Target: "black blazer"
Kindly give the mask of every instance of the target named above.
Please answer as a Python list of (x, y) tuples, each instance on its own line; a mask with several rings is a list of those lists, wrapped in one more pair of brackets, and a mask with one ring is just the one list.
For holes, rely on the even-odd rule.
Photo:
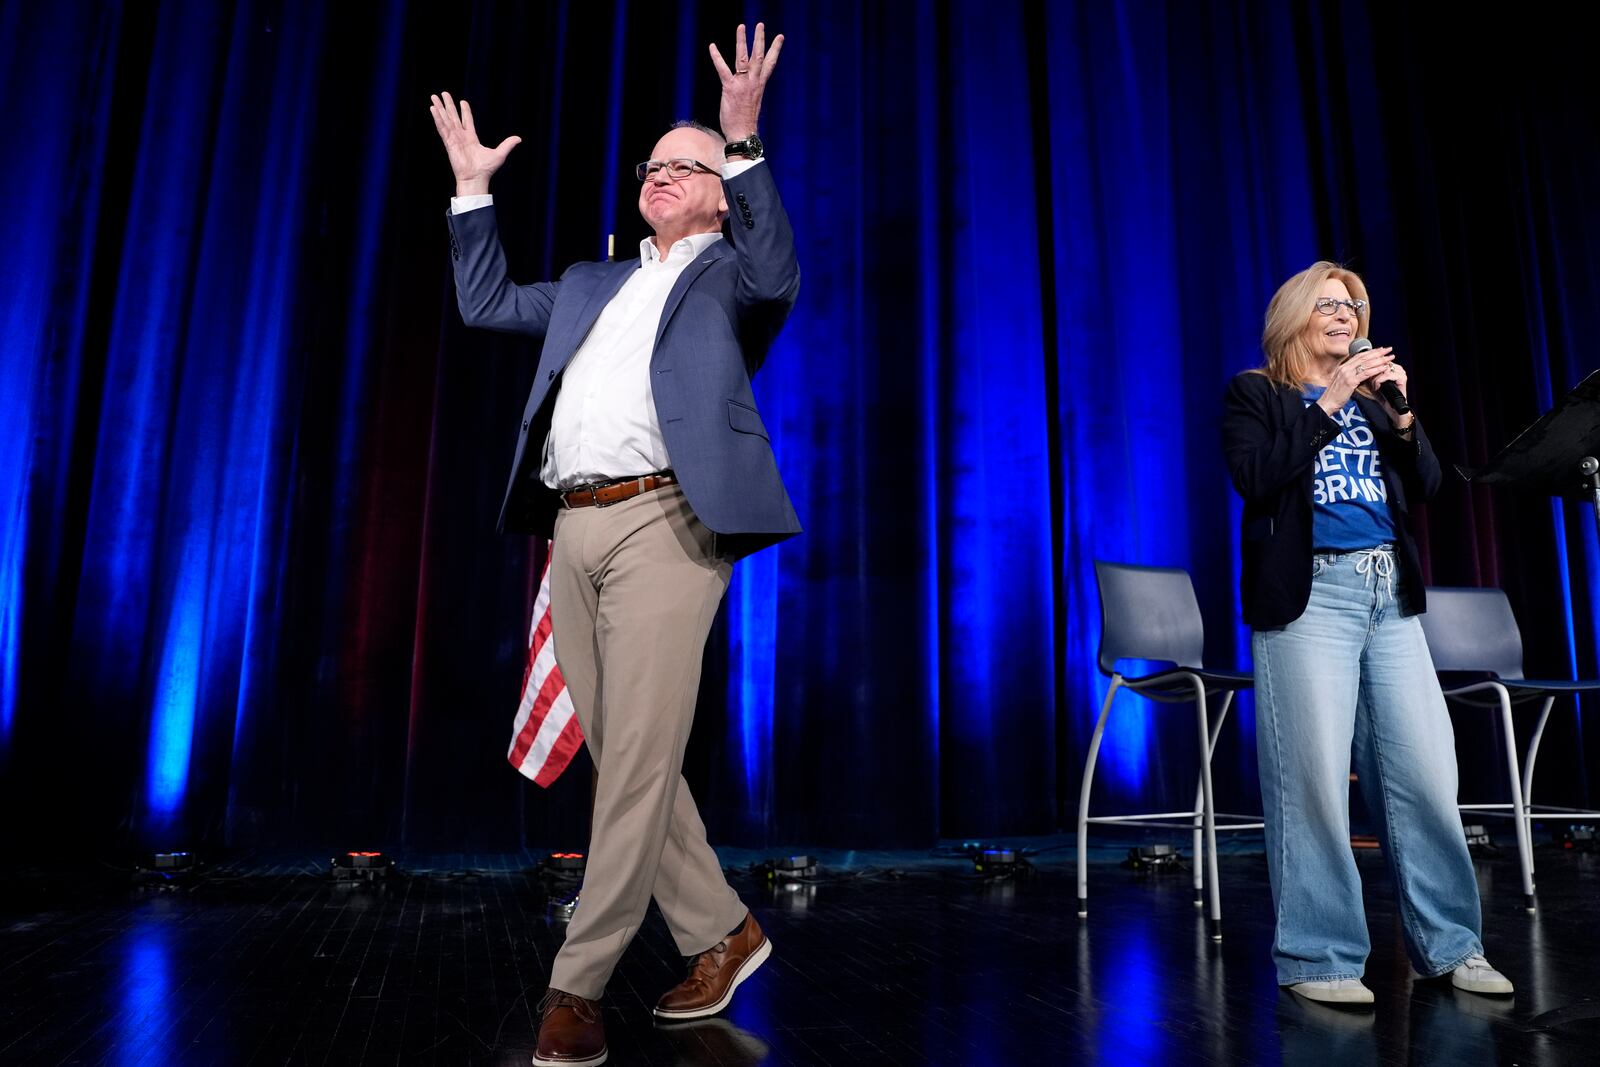
[[(1223, 426), (1224, 453), (1234, 486), (1243, 498), (1241, 604), (1245, 621), (1257, 629), (1282, 628), (1301, 616), (1309, 600), (1311, 587), (1314, 462), (1319, 451), (1340, 432), (1338, 424), (1315, 404), (1306, 405), (1299, 391), (1279, 385), (1260, 373), (1237, 374), (1228, 388)], [(1409, 501), (1425, 502), (1435, 496), (1441, 484), (1441, 467), (1418, 420), (1413, 442), (1397, 434), (1383, 404), (1357, 394), (1355, 400), (1375, 433), (1396, 530), (1396, 555), (1400, 570), (1398, 590), (1403, 615), (1425, 611), (1425, 588), (1415, 541), (1408, 527)]]

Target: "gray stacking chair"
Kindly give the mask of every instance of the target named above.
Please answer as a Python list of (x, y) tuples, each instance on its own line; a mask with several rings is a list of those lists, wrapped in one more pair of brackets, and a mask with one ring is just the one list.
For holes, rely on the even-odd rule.
[[(1600, 811), (1532, 804), (1533, 775), (1541, 740), (1556, 697), (1600, 690), (1600, 680), (1527, 680), (1523, 675), (1523, 648), (1518, 625), (1504, 591), (1493, 588), (1427, 588), (1427, 612), (1420, 616), (1435, 669), (1442, 675), (1488, 675), (1483, 679), (1446, 688), (1445, 697), (1470, 707), (1499, 708), (1512, 803), (1460, 803), (1460, 810), (1513, 819), (1516, 830), (1526, 910), (1536, 911), (1533, 848), (1530, 840), (1534, 813), (1556, 814), (1568, 821), (1600, 820)], [(1512, 711), (1515, 705), (1543, 701), (1520, 771)]]
[[(1081, 785), (1077, 830), (1078, 917), (1087, 918), (1087, 835), (1089, 823), (1124, 824), (1191, 830), (1193, 835), (1195, 907), (1204, 907), (1203, 891), (1209, 889), (1211, 939), (1221, 940), (1221, 910), (1215, 833), (1219, 830), (1261, 829), (1260, 816), (1224, 815), (1214, 812), (1210, 758), (1234, 694), (1253, 685), (1253, 675), (1203, 668), (1203, 622), (1189, 574), (1182, 569), (1149, 567), (1095, 561), (1102, 611), (1102, 630), (1098, 661), (1101, 672), (1112, 679), (1088, 751)], [(1090, 817), (1089, 804), (1098, 753), (1115, 696), (1125, 688), (1163, 704), (1195, 702), (1201, 757), (1194, 811)], [(1124, 659), (1173, 663), (1173, 667), (1137, 677), (1127, 677), (1116, 669)], [(1209, 698), (1224, 695), (1213, 721), (1210, 715)]]

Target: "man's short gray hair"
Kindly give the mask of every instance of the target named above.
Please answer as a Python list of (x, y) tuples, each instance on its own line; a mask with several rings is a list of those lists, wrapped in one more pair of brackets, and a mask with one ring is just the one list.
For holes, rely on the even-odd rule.
[(727, 161), (723, 150), (726, 142), (724, 135), (718, 130), (692, 119), (683, 119), (672, 124), (670, 130), (685, 129), (692, 129), (708, 135), (715, 143), (716, 147), (714, 160), (707, 161), (720, 168)]

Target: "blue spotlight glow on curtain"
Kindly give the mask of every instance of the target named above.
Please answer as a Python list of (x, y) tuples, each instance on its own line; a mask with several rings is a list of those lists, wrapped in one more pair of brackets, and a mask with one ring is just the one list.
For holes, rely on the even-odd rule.
[(13, 133), (15, 149), (0, 168), (0, 195), (12, 208), (0, 214), (0, 444), (0, 771), (7, 767), (28, 664), (46, 659), (44, 635), (70, 619), (71, 605), (57, 603), (76, 564), (69, 535), (74, 453), (84, 379), (86, 350), (94, 345), (90, 305), (96, 233), (103, 209), (115, 51), (122, 22), (118, 8), (4, 5), (0, 17), (0, 88), (11, 96), (50, 102), (18, 112)]
[[(1593, 366), (1600, 250), (1600, 147), (1583, 64), (1521, 61), (1515, 86), (1461, 85), (1449, 65), (1486, 47), (1464, 27), (1421, 25), (1404, 5), (967, 2), (591, 4), (327, 5), (304, 0), (0, 5), (0, 76), (24, 151), (0, 165), (0, 704), (0, 802), (39, 805), (103, 837), (302, 841), (333, 831), (452, 847), (569, 840), (589, 804), (582, 772), (541, 793), (502, 766), (537, 553), (491, 530), (537, 347), (464, 329), (455, 310), (443, 221), (452, 182), (425, 109), (431, 91), (470, 96), (484, 138), (524, 137), (493, 188), (514, 278), (551, 279), (613, 232), (624, 257), (642, 236), (631, 169), (674, 119), (717, 120), (717, 85), (705, 47), (758, 16), (787, 41), (760, 128), (796, 233), (803, 276), (798, 307), (755, 382), (806, 535), (739, 564), (700, 714), (692, 787), (720, 841), (891, 844), (1059, 828), (1103, 694), (1094, 559), (1187, 567), (1206, 616), (1208, 663), (1246, 667), (1249, 636), (1236, 617), (1238, 503), (1220, 461), (1217, 418), (1228, 378), (1257, 361), (1261, 313), (1277, 283), (1315, 258), (1345, 258), (1368, 278), (1381, 337), (1405, 353), (1431, 435), (1446, 461), (1478, 465)], [(1432, 581), (1505, 585), (1525, 627), (1532, 670), (1594, 673), (1600, 640), (1600, 545), (1585, 514), (1490, 495), (1452, 480), (1420, 521)], [(1192, 798), (1196, 739), (1166, 711), (1126, 697), (1107, 735), (1097, 807), (1169, 806)], [(1255, 803), (1253, 726), (1247, 704), (1220, 744), (1223, 797)], [(1585, 803), (1596, 742), (1578, 721), (1575, 745), (1551, 745), (1553, 802)], [(1568, 47), (1529, 20), (1496, 34), (1502, 64)], [(1474, 145), (1507, 145), (1488, 167)]]

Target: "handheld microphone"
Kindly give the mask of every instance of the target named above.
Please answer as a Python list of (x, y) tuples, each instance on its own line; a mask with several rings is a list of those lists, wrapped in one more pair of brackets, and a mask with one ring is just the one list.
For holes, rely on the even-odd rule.
[[(1392, 381), (1385, 381), (1379, 384), (1379, 391), (1385, 400), (1396, 413), (1402, 415), (1412, 411), (1408, 401), (1397, 385)], [(1373, 349), (1373, 344), (1368, 338), (1357, 337), (1349, 345), (1348, 354), (1353, 357)]]

